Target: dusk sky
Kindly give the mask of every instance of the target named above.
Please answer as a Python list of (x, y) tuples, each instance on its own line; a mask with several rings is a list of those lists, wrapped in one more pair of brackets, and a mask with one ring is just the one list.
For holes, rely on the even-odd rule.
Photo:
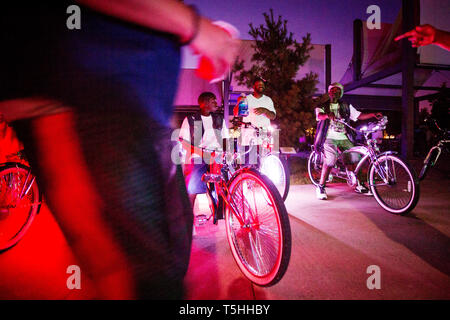
[(287, 29), (293, 33), (295, 38), (301, 42), (302, 37), (307, 33), (311, 34), (312, 44), (331, 44), (332, 58), (332, 81), (339, 81), (346, 70), (352, 56), (353, 44), (353, 19), (359, 19), (366, 20), (370, 15), (365, 12), (370, 5), (378, 5), (381, 10), (381, 22), (388, 23), (394, 22), (401, 7), (401, 0), (307, 0), (262, 0), (258, 1), (250, 0), (185, 0), (184, 3), (196, 5), (201, 13), (213, 20), (222, 20), (230, 23), (236, 27), (241, 33), (240, 39), (252, 39), (248, 33), (250, 21), (255, 27), (264, 23), (263, 12), (269, 12), (270, 8), (274, 9), (274, 14), (288, 20)]

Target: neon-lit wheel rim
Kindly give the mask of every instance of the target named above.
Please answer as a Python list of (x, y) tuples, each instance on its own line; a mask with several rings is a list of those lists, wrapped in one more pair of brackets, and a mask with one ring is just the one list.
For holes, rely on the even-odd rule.
[(399, 214), (405, 213), (411, 211), (415, 206), (418, 200), (419, 195), (418, 184), (413, 171), (409, 168), (407, 164), (397, 157), (390, 155), (386, 155), (379, 158), (378, 161), (381, 167), (388, 169), (393, 178), (393, 182), (388, 185), (385, 185), (373, 164), (370, 170), (370, 188), (377, 202), (386, 210), (392, 213)]
[(310, 155), (308, 159), (308, 173), (311, 181), (314, 185), (318, 185), (320, 181), (321, 172), (322, 170), (322, 163), (321, 154), (316, 152), (317, 151), (313, 151)]
[[(276, 200), (273, 194), (261, 178), (261, 177), (251, 172), (244, 172), (237, 177), (230, 185), (230, 194), (245, 220), (246, 225), (242, 226), (236, 217), (231, 213), (230, 208), (226, 212), (226, 227), (228, 240), (234, 257), (238, 265), (245, 276), (255, 283), (261, 285), (267, 285), (271, 283), (279, 273), (284, 251), (284, 236), (277, 205), (275, 201), (280, 201), (280, 197)], [(290, 255), (290, 251), (285, 253)]]
[(286, 171), (282, 162), (277, 155), (270, 154), (262, 159), (261, 163), (260, 172), (268, 177), (273, 183), (279, 192), (282, 198), (285, 199), (287, 195), (286, 194), (289, 182), (287, 180), (290, 178), (286, 175)]
[(11, 167), (0, 170), (0, 251), (5, 250), (15, 245), (22, 238), (29, 228), (33, 221), (40, 207), (38, 187), (35, 180), (27, 194), (19, 201), (17, 195), (22, 189), (29, 171), (21, 167)]

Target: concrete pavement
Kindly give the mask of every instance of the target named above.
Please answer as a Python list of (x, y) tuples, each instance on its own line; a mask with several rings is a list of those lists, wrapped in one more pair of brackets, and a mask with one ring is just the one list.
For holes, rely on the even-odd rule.
[[(292, 252), (290, 264), (284, 278), (273, 287), (263, 288), (252, 284), (242, 276), (233, 260), (227, 243), (223, 221), (217, 227), (211, 223), (198, 227), (194, 238), (191, 264), (186, 279), (189, 299), (450, 299), (450, 180), (436, 169), (429, 178), (421, 183), (421, 197), (415, 210), (406, 216), (397, 216), (384, 211), (376, 202), (373, 197), (357, 194), (344, 184), (331, 184), (328, 189), (329, 201), (317, 201), (312, 185), (293, 185), (285, 203), (290, 217), (292, 233)], [(366, 282), (373, 273), (369, 266), (379, 266), (381, 288), (369, 290)], [(207, 206), (203, 203), (197, 210), (202, 211)]]

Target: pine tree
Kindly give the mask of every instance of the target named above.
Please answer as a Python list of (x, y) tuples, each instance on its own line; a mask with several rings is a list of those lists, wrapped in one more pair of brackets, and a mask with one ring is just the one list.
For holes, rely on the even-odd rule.
[(315, 127), (314, 106), (312, 95), (316, 92), (317, 74), (311, 72), (307, 74), (300, 80), (295, 79), (299, 68), (304, 65), (310, 57), (309, 53), (312, 49), (310, 33), (302, 38), (303, 42), (299, 44), (293, 37), (293, 33), (287, 30), (287, 20), (282, 20), (281, 15), (275, 21), (272, 8), (270, 14), (264, 13), (265, 24), (255, 28), (251, 22), (249, 33), (255, 41), (253, 48), (255, 52), (252, 58), (253, 66), (248, 70), (244, 70), (244, 61), (237, 61), (233, 68), (233, 72), (237, 74), (236, 78), (240, 84), (251, 88), (255, 77), (261, 77), (266, 80), (266, 88), (265, 95), (271, 97), (274, 102), (281, 131), (280, 138), (280, 146), (299, 146), (299, 137), (311, 132), (310, 128)]

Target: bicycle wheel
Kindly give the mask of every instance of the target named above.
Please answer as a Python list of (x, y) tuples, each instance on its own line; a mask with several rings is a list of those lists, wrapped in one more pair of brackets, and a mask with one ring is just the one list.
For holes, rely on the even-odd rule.
[(283, 200), (286, 200), (289, 191), (290, 185), (290, 174), (288, 164), (286, 160), (278, 155), (274, 154), (270, 154), (262, 159), (260, 168), (260, 172), (268, 177), (273, 183), (279, 192)]
[(241, 222), (228, 205), (225, 214), (227, 237), (233, 256), (238, 266), (245, 276), (254, 283), (261, 286), (269, 286), (278, 282), (283, 277), (289, 263), (291, 248), (291, 234), (289, 221), (286, 209), (280, 195), (271, 181), (266, 177), (251, 169), (241, 169), (229, 183), (229, 200), (231, 200), (243, 221)]
[(308, 159), (308, 166), (307, 164), (309, 177), (311, 181), (315, 186), (319, 185), (322, 169), (323, 158), (323, 154), (316, 151), (312, 151)]
[(377, 202), (386, 210), (395, 214), (404, 214), (414, 209), (418, 201), (420, 192), (418, 180), (415, 171), (406, 163), (401, 159), (393, 155), (383, 155), (378, 158), (379, 167), (372, 163), (369, 172), (369, 184), (372, 192)]
[(40, 193), (36, 182), (28, 167), (20, 164), (14, 164), (0, 169), (0, 251), (6, 250), (17, 244), (22, 238), (29, 228), (40, 208)]

